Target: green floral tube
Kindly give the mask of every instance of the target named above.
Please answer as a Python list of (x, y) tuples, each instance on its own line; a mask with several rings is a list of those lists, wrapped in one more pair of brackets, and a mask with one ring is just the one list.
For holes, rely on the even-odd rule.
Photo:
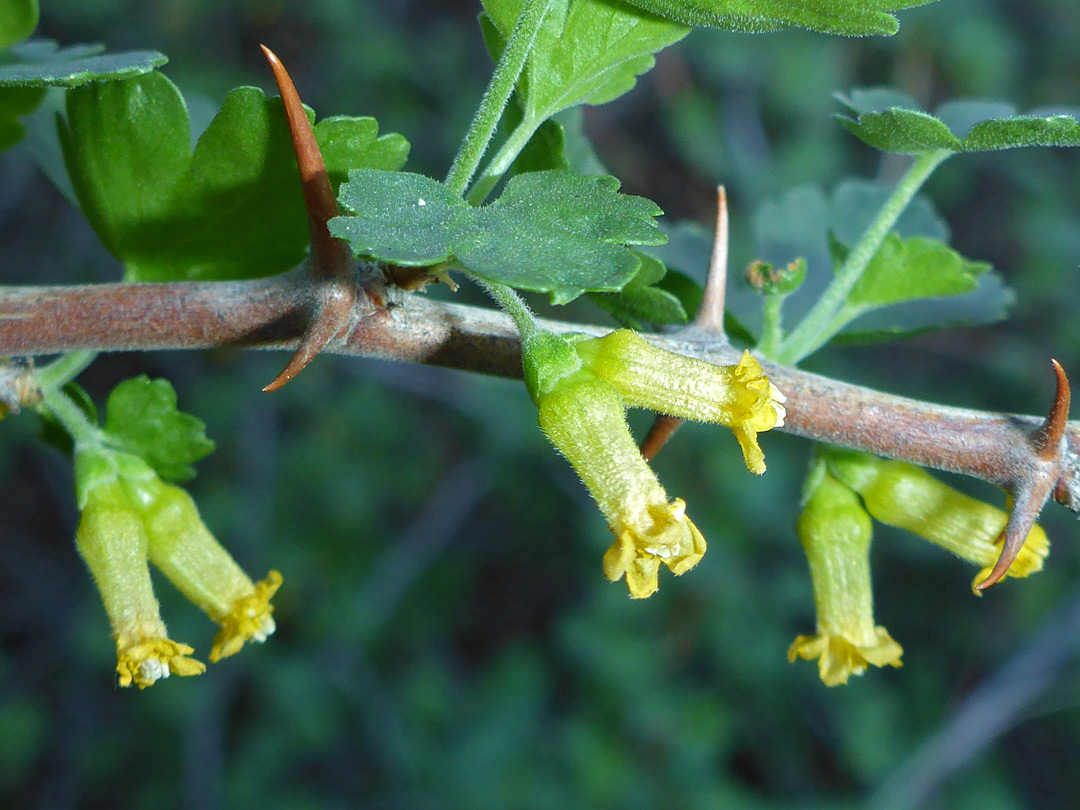
[(783, 425), (785, 398), (767, 378), (759, 362), (746, 351), (737, 365), (718, 366), (655, 347), (633, 331), (622, 329), (600, 338), (585, 339), (574, 344), (583, 366), (618, 390), (626, 407), (644, 408), (665, 414), (691, 420), (725, 425), (734, 431), (748, 468), (757, 475), (765, 471), (764, 456), (757, 441), (757, 434)]
[(813, 588), (817, 619), (816, 635), (799, 635), (788, 650), (789, 661), (818, 659), (820, 679), (828, 686), (845, 685), (851, 676), (861, 674), (870, 666), (901, 666), (902, 649), (882, 626), (875, 624), (869, 557), (872, 529), (870, 517), (862, 507), (856, 494), (825, 471), (806, 503), (798, 522), (798, 534), (808, 560)]
[(119, 479), (119, 470), (109, 454), (90, 451), (76, 454), (76, 469), (82, 473), (79, 497), (82, 513), (76, 533), (76, 546), (91, 573), (110, 622), (117, 650), (117, 681), (123, 688), (133, 684), (143, 689), (172, 674), (188, 676), (202, 673), (206, 669), (202, 663), (190, 657), (193, 648), (169, 639), (152, 586), (148, 565), (148, 538), (145, 525), (136, 505), (132, 503)]
[[(829, 467), (837, 477), (860, 494), (866, 509), (876, 520), (911, 532), (980, 567), (972, 583), (973, 588), (988, 576), (1001, 553), (1002, 535), (1009, 516), (1006, 512), (969, 496), (938, 480), (918, 466), (900, 461), (885, 461), (864, 453), (835, 452), (829, 455)], [(1007, 571), (1005, 576), (1024, 577), (1041, 570), (1049, 549), (1049, 542), (1044, 530), (1036, 524), (1029, 533), (1022, 549)]]

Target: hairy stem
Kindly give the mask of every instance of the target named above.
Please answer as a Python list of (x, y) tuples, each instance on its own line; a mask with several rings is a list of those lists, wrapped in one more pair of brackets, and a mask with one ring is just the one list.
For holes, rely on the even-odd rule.
[(99, 444), (102, 440), (102, 431), (96, 425), (92, 424), (85, 414), (68, 394), (59, 388), (44, 388), (42, 407), (52, 415), (72, 438), (76, 445)]
[(480, 205), (510, 167), (527, 144), (541, 123), (527, 119), (517, 126), (483, 171), (470, 190), (466, 198), (471, 205)]
[(38, 383), (44, 391), (61, 388), (74, 379), (92, 363), (97, 356), (97, 352), (84, 350), (67, 353), (37, 370), (35, 376)]
[(544, 18), (553, 0), (525, 0), (520, 16), (507, 42), (456, 158), (449, 171), (445, 182), (456, 194), (463, 194), (480, 163), (497, 126), (503, 111), (516, 85)]
[(777, 362), (793, 366), (826, 343), (833, 335), (837, 315), (877, 251), (909, 203), (937, 167), (953, 153), (947, 150), (936, 150), (919, 154), (851, 251), (828, 287), (799, 325), (787, 337), (776, 356)]

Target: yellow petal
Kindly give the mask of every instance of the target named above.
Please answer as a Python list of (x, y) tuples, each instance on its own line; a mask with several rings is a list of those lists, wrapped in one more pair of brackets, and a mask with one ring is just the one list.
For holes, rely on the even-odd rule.
[(123, 648), (118, 647), (117, 682), (122, 687), (128, 687), (134, 683), (141, 689), (147, 688), (160, 679), (167, 678), (171, 674), (186, 676), (198, 675), (205, 671), (205, 665), (189, 656), (193, 651), (192, 647), (174, 642), (167, 638), (146, 638)]
[(272, 570), (264, 580), (256, 584), (252, 594), (237, 600), (230, 612), (220, 619), (221, 629), (215, 638), (210, 655), (210, 661), (215, 663), (238, 652), (246, 641), (264, 642), (275, 630), (276, 626), (272, 617), (273, 609), (270, 601), (284, 580), (279, 572)]

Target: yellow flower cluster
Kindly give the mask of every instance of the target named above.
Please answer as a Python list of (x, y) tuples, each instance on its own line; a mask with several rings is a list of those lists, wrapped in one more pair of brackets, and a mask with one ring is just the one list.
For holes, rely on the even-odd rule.
[(75, 542), (94, 579), (109, 618), (117, 648), (117, 680), (120, 686), (146, 687), (171, 674), (185, 676), (201, 674), (206, 667), (191, 656), (193, 648), (169, 639), (150, 580), (149, 563), (153, 564), (220, 627), (209, 657), (213, 663), (238, 651), (247, 640), (263, 641), (275, 630), (270, 599), (281, 583), (281, 574), (272, 570), (265, 581), (255, 585), (207, 529), (187, 491), (162, 482), (150, 466), (134, 455), (95, 446), (76, 450), (76, 479), (81, 516)]
[[(872, 530), (871, 518), (912, 532), (981, 567), (972, 585), (982, 582), (997, 560), (1008, 515), (1003, 511), (968, 496), (937, 480), (925, 470), (905, 462), (883, 460), (867, 454), (833, 448), (823, 452), (808, 478), (808, 494), (797, 529), (808, 558), (817, 612), (817, 634), (797, 637), (788, 652), (789, 660), (818, 659), (821, 681), (830, 686), (846, 683), (851, 675), (860, 674), (869, 666), (899, 666), (902, 650), (883, 627), (874, 624), (868, 555)], [(1022, 550), (1006, 574), (1023, 578), (1041, 569), (1049, 548), (1046, 534), (1037, 524), (1030, 532)]]

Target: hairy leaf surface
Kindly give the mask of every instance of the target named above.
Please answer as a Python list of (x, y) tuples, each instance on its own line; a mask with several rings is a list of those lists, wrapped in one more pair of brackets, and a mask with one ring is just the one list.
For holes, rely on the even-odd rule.
[(910, 154), (939, 149), (955, 152), (978, 152), (1037, 146), (1080, 147), (1080, 123), (1076, 112), (1036, 111), (1022, 115), (1005, 102), (966, 99), (947, 102), (938, 107), (933, 115), (923, 110), (910, 98), (893, 90), (878, 88), (867, 90), (854, 90), (847, 96), (837, 96), (850, 114), (835, 116), (843, 126), (867, 144), (883, 151)]
[(663, 243), (664, 238), (653, 219), (662, 211), (646, 199), (617, 193), (618, 181), (608, 176), (583, 176), (561, 171), (533, 172), (512, 177), (500, 199), (480, 208), (471, 207), (439, 182), (419, 175), (369, 170), (351, 171), (348, 183), (343, 187), (338, 201), (355, 215), (331, 220), (331, 233), (348, 240), (356, 254), (399, 264), (428, 265), (455, 260), (468, 273), (520, 289), (549, 293), (554, 304), (566, 303), (586, 291), (611, 291), (620, 289), (636, 274), (641, 260), (626, 245)]
[(611, 293), (589, 293), (590, 300), (606, 311), (623, 326), (642, 331), (656, 325), (687, 323), (688, 318), (687, 312), (679, 298), (671, 292), (656, 285), (668, 274), (662, 262), (648, 254), (638, 253), (641, 265), (637, 273), (620, 291)]
[(791, 27), (797, 27), (826, 33), (856, 36), (896, 34), (898, 22), (891, 12), (927, 3), (935, 0), (627, 0), (633, 4), (664, 18), (695, 26), (705, 26), (745, 32), (765, 32)]
[(95, 81), (111, 81), (148, 73), (168, 61), (164, 54), (154, 51), (135, 51), (116, 53), (103, 53), (104, 47), (79, 45), (60, 49), (55, 42), (48, 40), (35, 40), (11, 49), (9, 54), (10, 60), (0, 65), (0, 87), (47, 87), (51, 86), (71, 88)]

